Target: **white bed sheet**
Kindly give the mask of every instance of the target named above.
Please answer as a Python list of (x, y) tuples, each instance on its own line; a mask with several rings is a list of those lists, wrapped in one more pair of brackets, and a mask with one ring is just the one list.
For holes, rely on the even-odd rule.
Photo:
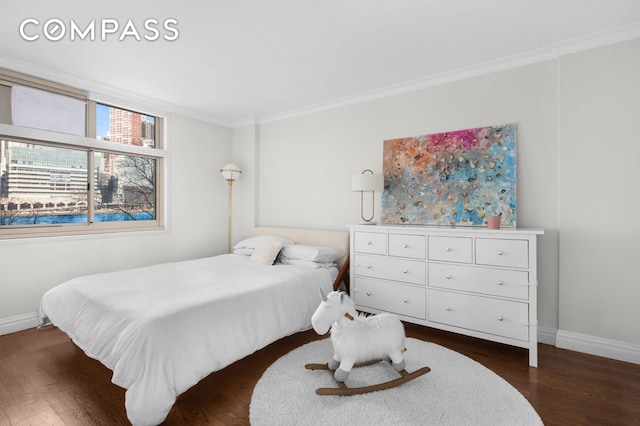
[(125, 271), (87, 276), (73, 279), (50, 290), (42, 297), (41, 308), (42, 316), (67, 333), (87, 355), (100, 361), (113, 371), (112, 382), (127, 389), (125, 402), (128, 418), (135, 425), (156, 425), (164, 420), (178, 396), (207, 375), (224, 367), (287, 335), (310, 328), (310, 318), (319, 303), (318, 285), (326, 292), (332, 290), (332, 280), (327, 269), (288, 265), (263, 265), (239, 255), (222, 255), (210, 258), (158, 265)]

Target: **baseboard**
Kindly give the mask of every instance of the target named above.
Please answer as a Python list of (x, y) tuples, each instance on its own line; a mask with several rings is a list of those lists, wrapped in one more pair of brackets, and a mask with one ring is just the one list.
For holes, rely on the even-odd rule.
[(32, 312), (34, 313), (25, 314), (7, 318), (0, 319), (0, 336), (36, 327), (39, 322), (39, 320), (37, 312)]
[(538, 326), (537, 329), (537, 334), (538, 342), (541, 343), (554, 346), (556, 345), (556, 341), (557, 329), (548, 327)]
[(562, 330), (558, 330), (556, 340), (556, 347), (609, 358), (632, 363), (640, 364), (640, 345), (588, 335)]

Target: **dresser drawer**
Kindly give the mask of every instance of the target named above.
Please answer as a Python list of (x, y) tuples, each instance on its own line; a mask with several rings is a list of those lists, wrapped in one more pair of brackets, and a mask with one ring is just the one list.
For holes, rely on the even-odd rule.
[(456, 264), (447, 264), (429, 263), (428, 268), (428, 283), (429, 287), (463, 291), (519, 299), (528, 301), (528, 271), (520, 271), (475, 267)]
[(426, 247), (426, 236), (420, 235), (389, 234), (388, 247), (388, 252), (390, 256), (394, 256), (418, 259), (425, 259)]
[(354, 298), (355, 302), (358, 307), (367, 307), (382, 311), (389, 312), (411, 317), (422, 319), (426, 319), (426, 304), (425, 297), (426, 288), (393, 283), (361, 277), (356, 277), (354, 283)]
[(429, 289), (428, 294), (428, 317), (429, 321), (505, 337), (523, 341), (529, 341), (528, 314), (528, 303), (500, 300), (480, 296)]
[(479, 238), (476, 241), (476, 264), (499, 266), (522, 268), (527, 268), (529, 264), (528, 257), (528, 240), (493, 239)]
[(354, 233), (354, 252), (385, 255), (387, 254), (387, 233), (359, 232), (358, 231)]
[(426, 266), (425, 262), (395, 258), (365, 255), (357, 254), (354, 259), (354, 269), (355, 275), (398, 281), (422, 285), (426, 285)]
[(429, 259), (432, 260), (447, 261), (463, 263), (472, 263), (472, 238), (462, 237), (438, 237), (431, 236), (429, 239)]

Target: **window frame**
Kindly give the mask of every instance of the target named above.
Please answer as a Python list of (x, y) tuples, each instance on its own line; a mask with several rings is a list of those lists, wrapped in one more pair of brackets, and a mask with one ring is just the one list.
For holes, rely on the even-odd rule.
[[(92, 165), (94, 152), (99, 152), (155, 159), (155, 218), (149, 220), (105, 222), (94, 222), (89, 219), (87, 223), (75, 224), (9, 225), (0, 227), (0, 240), (42, 237), (106, 234), (110, 233), (161, 230), (165, 229), (167, 207), (166, 180), (166, 172), (168, 153), (165, 148), (166, 116), (139, 111), (139, 108), (128, 108), (108, 102), (89, 99), (84, 91), (86, 104), (85, 127), (85, 136), (79, 136), (38, 129), (17, 126), (10, 124), (0, 123), (0, 139), (83, 151), (87, 152), (87, 175), (88, 181), (87, 200), (94, 200), (95, 188), (94, 171)], [(102, 140), (96, 138), (96, 103), (154, 117), (155, 121), (155, 147), (120, 144)], [(80, 91), (76, 89), (65, 90), (64, 86), (53, 83), (52, 89), (47, 86), (49, 82), (25, 76), (21, 77), (16, 73), (11, 73), (8, 79), (6, 70), (0, 69), (0, 84), (22, 84), (60, 94), (73, 93), (77, 98)], [(87, 204), (88, 218), (92, 218), (94, 211), (94, 201)], [(29, 84), (36, 80), (38, 84)]]

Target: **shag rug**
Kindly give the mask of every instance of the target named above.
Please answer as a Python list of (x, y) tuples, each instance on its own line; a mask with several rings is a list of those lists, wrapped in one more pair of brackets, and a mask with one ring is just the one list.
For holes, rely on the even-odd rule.
[[(543, 425), (540, 417), (526, 399), (509, 383), (485, 367), (467, 357), (438, 345), (407, 337), (405, 357), (407, 371), (411, 372), (426, 365), (432, 369), (429, 373), (392, 389), (351, 396), (320, 396), (315, 393), (316, 388), (336, 386), (328, 371), (304, 369), (306, 363), (324, 363), (333, 356), (331, 339), (315, 341), (299, 347), (279, 359), (267, 369), (254, 388), (250, 408), (250, 421), (252, 426), (317, 425), (498, 425)], [(353, 369), (346, 383), (348, 387), (371, 385), (400, 377), (389, 364), (380, 363), (370, 366)]]

